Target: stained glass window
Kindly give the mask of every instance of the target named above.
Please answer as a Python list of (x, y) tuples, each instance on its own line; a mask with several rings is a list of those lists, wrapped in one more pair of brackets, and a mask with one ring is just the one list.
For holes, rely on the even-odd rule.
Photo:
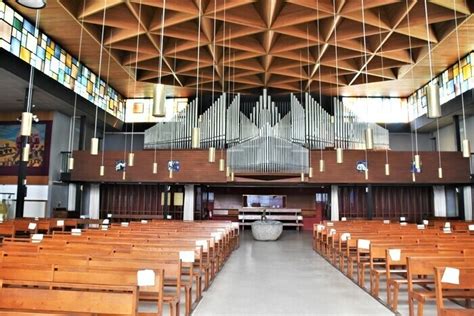
[(6, 4), (0, 0), (0, 48), (8, 51), (66, 87), (74, 91), (92, 103), (123, 121), (125, 120), (124, 101), (122, 97), (113, 88), (109, 86), (75, 58), (54, 42), (45, 34), (36, 29), (35, 26)]

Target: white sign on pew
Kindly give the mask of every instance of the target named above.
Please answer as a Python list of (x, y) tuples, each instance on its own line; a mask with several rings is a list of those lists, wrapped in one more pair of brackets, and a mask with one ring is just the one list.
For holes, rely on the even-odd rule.
[(332, 236), (336, 234), (336, 230), (337, 229), (331, 228), (329, 232), (329, 236)]
[(28, 228), (28, 230), (32, 230), (36, 229), (37, 225), (36, 223), (29, 223)]
[(43, 239), (43, 234), (33, 234), (31, 238), (33, 244), (34, 243), (40, 243)]
[(318, 224), (317, 227), (317, 231), (320, 232), (325, 228), (325, 226), (321, 224)]
[(472, 224), (468, 226), (468, 230), (470, 231), (474, 231), (474, 224)]
[(460, 273), (459, 269), (450, 267), (446, 267), (442, 277), (441, 283), (447, 283), (452, 284), (459, 285), (459, 277)]
[(194, 251), (180, 251), (179, 254), (180, 259), (182, 262), (189, 263), (194, 263), (195, 259), (195, 255)]
[(351, 234), (349, 233), (342, 233), (340, 239), (341, 237), (341, 241), (346, 241), (350, 239), (351, 239)]
[(57, 225), (59, 227), (64, 227), (64, 220), (57, 220), (56, 226)]
[(428, 226), (429, 222), (428, 220), (423, 220), (423, 224), (426, 226)]
[(108, 219), (104, 219), (102, 223), (103, 224), (108, 225), (110, 222), (110, 220)]
[(443, 233), (449, 233), (447, 234), (451, 233), (451, 228), (449, 227), (444, 227), (443, 229)]
[(358, 248), (361, 249), (366, 249), (366, 250), (370, 249), (370, 240), (360, 239), (358, 241)]
[(155, 273), (153, 270), (149, 270), (148, 269), (144, 270), (138, 270), (137, 273), (137, 285), (140, 286), (154, 286), (155, 284)]
[(422, 230), (426, 229), (425, 228), (425, 225), (421, 224), (419, 224), (418, 226), (417, 224), (417, 229)]
[(146, 220), (141, 220), (141, 224), (146, 224), (149, 222)]
[(129, 223), (127, 222), (121, 222), (121, 227), (129, 227)]
[(347, 218), (346, 217), (342, 217), (341, 220), (342, 221), (347, 221)]
[(71, 229), (71, 235), (74, 236), (80, 236), (82, 232), (81, 229), (75, 228), (73, 229)]
[(212, 234), (211, 232), (211, 237), (214, 237), (216, 241), (218, 241), (222, 239), (222, 233), (220, 232), (213, 232)]
[(108, 225), (101, 225), (101, 230), (108, 230)]
[(451, 228), (451, 223), (449, 222), (445, 222), (444, 227), (445, 228)]
[(330, 227), (334, 226), (334, 223), (332, 222), (327, 222), (327, 226)]
[(383, 220), (383, 224), (390, 224), (390, 220)]
[(203, 248), (203, 250), (207, 250), (208, 248), (208, 244), (207, 240), (197, 240), (196, 242), (196, 246), (199, 246), (197, 247), (202, 246)]
[(406, 217), (400, 217), (400, 222), (405, 222), (406, 221)]
[(112, 218), (113, 214), (109, 213), (108, 215), (107, 213), (107, 218)]
[(407, 222), (401, 222), (400, 225), (403, 226), (407, 226)]
[(391, 260), (395, 261), (399, 261), (401, 257), (401, 249), (389, 249), (389, 253)]

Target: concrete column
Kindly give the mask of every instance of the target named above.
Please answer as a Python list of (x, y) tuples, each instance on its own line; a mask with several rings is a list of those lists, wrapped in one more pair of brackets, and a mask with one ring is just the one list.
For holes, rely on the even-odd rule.
[(339, 214), (338, 195), (338, 186), (336, 185), (331, 185), (331, 221), (338, 221), (339, 219)]
[(68, 199), (67, 210), (70, 211), (75, 211), (76, 205), (76, 184), (72, 183), (69, 183), (68, 188)]
[(99, 219), (100, 217), (100, 185), (98, 184), (91, 184), (89, 188), (89, 208), (88, 206), (89, 213), (89, 217), (92, 219)]
[(434, 200), (434, 213), (435, 217), (446, 217), (447, 215), (446, 202), (446, 198), (445, 187), (441, 185), (436, 185), (438, 186), (433, 186)]
[(464, 214), (465, 220), (471, 221), (473, 218), (473, 191), (471, 186), (466, 186), (463, 188), (464, 196)]
[(183, 220), (186, 221), (192, 221), (194, 220), (195, 194), (194, 185), (190, 184), (192, 185), (185, 185), (184, 188), (184, 207)]

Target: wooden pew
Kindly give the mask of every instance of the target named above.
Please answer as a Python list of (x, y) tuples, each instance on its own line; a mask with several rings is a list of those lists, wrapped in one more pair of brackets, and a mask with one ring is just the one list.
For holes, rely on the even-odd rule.
[[(470, 306), (470, 299), (474, 298), (474, 268), (466, 268), (462, 267), (458, 269), (459, 273), (459, 284), (455, 284), (443, 282), (443, 275), (447, 267), (435, 267), (435, 284), (436, 300), (438, 315), (443, 316), (451, 316), (474, 315), (474, 309)], [(463, 295), (459, 297), (466, 299), (468, 305), (466, 309), (455, 309), (445, 308), (444, 301), (447, 293), (454, 292), (459, 292)], [(456, 297), (452, 294), (448, 296), (451, 299)]]

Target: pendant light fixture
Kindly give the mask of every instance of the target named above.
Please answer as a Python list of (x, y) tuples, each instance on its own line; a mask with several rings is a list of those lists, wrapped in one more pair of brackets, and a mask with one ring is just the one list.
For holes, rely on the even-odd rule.
[[(142, 0), (140, 0), (139, 3), (138, 14), (137, 33), (136, 48), (135, 53), (136, 57), (135, 61), (134, 84), (134, 88), (133, 95), (135, 98), (136, 94), (136, 89), (138, 78), (138, 61), (140, 42), (140, 27), (142, 12)], [(133, 145), (134, 145), (134, 123), (133, 120), (131, 126), (130, 147), (130, 151), (128, 155), (128, 164), (129, 168), (134, 166), (135, 156)]]
[[(321, 45), (318, 45), (318, 61), (317, 65), (318, 69), (318, 80), (319, 92), (318, 90), (319, 96), (319, 106), (322, 106), (322, 93), (321, 72), (320, 58), (321, 54)], [(319, 171), (321, 173), (325, 171), (325, 162), (323, 154), (323, 146), (324, 146), (322, 141), (320, 141), (319, 144), (320, 150)], [(320, 32), (320, 26), (319, 5), (319, 1), (316, 2), (317, 18), (317, 32), (318, 40), (319, 42), (321, 37)], [(321, 128), (322, 124), (322, 120), (321, 115), (319, 115), (318, 120), (318, 124)]]
[[(213, 30), (213, 42), (212, 46), (214, 56), (215, 56), (216, 48), (216, 28), (217, 0), (214, 0), (214, 9)], [(215, 82), (216, 63), (214, 58), (212, 61), (213, 65), (212, 70), (212, 87), (211, 100), (211, 104), (215, 103), (214, 102)], [(210, 163), (214, 163), (216, 159), (216, 149), (215, 144), (211, 144), (208, 150), (208, 162)]]
[(440, 135), (439, 130), (439, 117), (441, 117), (441, 109), (439, 92), (439, 88), (437, 84), (437, 80), (438, 79), (434, 78), (432, 62), (432, 51), (430, 39), (429, 25), (427, 4), (427, 0), (424, 0), (425, 19), (427, 36), (428, 54), (429, 59), (430, 77), (430, 82), (427, 88), (427, 104), (428, 110), (427, 117), (436, 119), (437, 133), (437, 138), (438, 160), (439, 165), (438, 168), (438, 178), (443, 178), (443, 175), (441, 161)]
[[(418, 149), (417, 125), (417, 121), (415, 116), (414, 123), (414, 156), (413, 153), (413, 138), (412, 141), (412, 159), (411, 164), (414, 165), (414, 170), (412, 170), (413, 176), (412, 174), (412, 178), (415, 183), (416, 179), (415, 173), (420, 170), (421, 164), (421, 160)], [(409, 56), (413, 56), (411, 29), (410, 12), (408, 0), (405, 1), (407, 16), (408, 33), (409, 47)], [(411, 69), (411, 79), (413, 88), (416, 88), (416, 84), (413, 72), (413, 69)], [(407, 106), (407, 111), (409, 111), (408, 108)], [(410, 133), (411, 135), (411, 130)], [(412, 168), (413, 169), (413, 165)]]
[(441, 117), (441, 110), (439, 90), (438, 84), (436, 79), (434, 78), (432, 60), (432, 51), (430, 39), (430, 28), (429, 24), (428, 15), (427, 0), (424, 0), (424, 8), (427, 39), (428, 56), (429, 62), (430, 78), (430, 82), (427, 86), (426, 97), (427, 95), (427, 118), (437, 118)]
[(230, 181), (233, 182), (234, 182), (235, 178), (235, 176), (234, 172), (231, 172), (230, 175)]
[[(221, 82), (222, 94), (224, 97), (225, 108), (227, 108), (227, 99), (225, 96), (225, 83), (224, 85), (225, 77), (225, 68), (224, 63), (225, 49), (225, 45), (222, 45), (222, 71)], [(226, 171), (226, 163), (224, 157), (224, 152), (226, 145), (224, 138), (224, 142), (222, 146), (220, 151), (219, 168), (219, 172), (223, 172)], [(226, 31), (226, 0), (224, 0), (223, 3), (224, 6), (223, 11), (223, 23), (222, 27), (223, 31), (223, 41), (225, 41)], [(225, 132), (227, 129), (227, 122), (226, 115), (223, 124), (223, 128)], [(216, 20), (216, 12), (214, 18), (214, 24)], [(213, 61), (217, 64), (217, 60)], [(214, 41), (215, 43), (215, 36)], [(216, 56), (216, 54), (213, 55)]]
[[(165, 87), (162, 83), (162, 69), (164, 50), (163, 42), (164, 42), (165, 18), (166, 6), (166, 0), (163, 0), (162, 15), (161, 20), (160, 47), (159, 70), (158, 83), (154, 87), (153, 94), (152, 115), (156, 117), (166, 117), (166, 108), (165, 104), (166, 100)], [(156, 159), (155, 158), (153, 165), (154, 167), (156, 163)], [(155, 167), (152, 169), (155, 170)]]
[[(338, 78), (339, 74), (338, 65), (338, 53), (337, 32), (337, 27), (336, 0), (333, 0), (333, 5), (334, 33), (335, 52), (336, 74), (336, 98), (334, 102), (339, 102), (339, 85)], [(339, 165), (343, 163), (343, 150), (342, 145), (343, 147), (342, 141), (337, 141), (339, 142), (335, 144), (336, 146), (336, 161)], [(334, 107), (335, 109), (335, 103), (334, 105), (333, 109)], [(334, 120), (335, 122), (335, 117)]]
[(42, 9), (47, 5), (47, 1), (45, 0), (16, 0), (17, 3), (25, 7), (30, 9), (34, 9), (39, 10), (37, 9)]
[[(166, 105), (165, 107), (166, 99), (165, 87), (162, 83), (162, 70), (164, 50), (164, 45), (163, 47), (164, 39), (165, 23), (166, 4), (166, 0), (163, 0), (160, 34), (160, 47), (159, 70), (158, 83), (154, 86), (153, 95), (152, 115), (156, 117), (166, 117)], [(153, 165), (153, 173), (155, 174), (157, 173), (156, 152), (156, 145)]]
[[(470, 158), (471, 156), (471, 150), (470, 141), (467, 137), (467, 130), (465, 110), (465, 106), (464, 95), (461, 90), (462, 119), (463, 117), (463, 137), (464, 137), (462, 141), (462, 153), (464, 158)], [(453, 6), (455, 26), (457, 54), (459, 68), (461, 66), (460, 53), (460, 47), (458, 27), (456, 0), (453, 0)]]
[(368, 94), (367, 87), (369, 83), (368, 76), (368, 72), (367, 45), (366, 35), (365, 14), (365, 5), (364, 0), (361, 0), (361, 9), (362, 19), (363, 35), (364, 55), (365, 75), (366, 89), (366, 93), (367, 105), (366, 103), (367, 126), (365, 132), (365, 147), (364, 151), (365, 155), (365, 168), (364, 172), (365, 176), (365, 180), (369, 179), (368, 175), (369, 171), (368, 158), (368, 150), (373, 148), (373, 130), (370, 128), (368, 115), (369, 110), (368, 109), (369, 104), (368, 99)]
[[(74, 92), (74, 96), (73, 113), (72, 118), (70, 126), (69, 138), (68, 149), (69, 153), (68, 164), (68, 169), (69, 171), (74, 169), (74, 158), (73, 154), (74, 150), (75, 128), (78, 94)], [(80, 38), (79, 42), (78, 63), (80, 63), (82, 59), (82, 53), (84, 26), (84, 18), (82, 15), (80, 24), (81, 24)], [(86, 6), (86, 2), (84, 1), (82, 10), (84, 11)]]
[(200, 135), (201, 131), (200, 130), (198, 117), (199, 113), (200, 103), (199, 96), (200, 62), (200, 53), (201, 31), (202, 7), (202, 0), (198, 0), (198, 17), (197, 40), (198, 43), (197, 48), (197, 59), (196, 82), (196, 119), (194, 123), (194, 127), (192, 128), (191, 147), (194, 149), (200, 148)]
[[(105, 153), (106, 131), (106, 127), (107, 111), (104, 111), (104, 115), (103, 120), (104, 124), (103, 125), (103, 134), (102, 145), (101, 164), (99, 170), (99, 174), (102, 178), (105, 174), (105, 167), (104, 163)], [(109, 46), (108, 54), (107, 75), (106, 90), (107, 92), (107, 87), (109, 86), (110, 70), (111, 52), (112, 46)], [(113, 31), (111, 31), (111, 36), (113, 35)], [(107, 95), (106, 102), (108, 97)], [(108, 104), (108, 102), (105, 103)]]
[(305, 182), (305, 173), (303, 172), (300, 173), (300, 178), (301, 182)]
[[(389, 149), (388, 144), (385, 150), (385, 159), (384, 172), (386, 176), (390, 176), (390, 168), (388, 150)], [(383, 44), (380, 48), (381, 54), (381, 58), (382, 78), (382, 82), (386, 81), (385, 80), (384, 71), (384, 65), (383, 48)], [(379, 22), (379, 40), (381, 44), (382, 42), (382, 34), (381, 19), (380, 8), (378, 12)], [(387, 124), (385, 121), (384, 126), (384, 128), (387, 129)]]
[[(100, 86), (101, 71), (102, 67), (103, 47), (104, 39), (105, 25), (105, 21), (107, 9), (107, 0), (104, 0), (104, 8), (102, 18), (101, 38), (100, 43), (99, 64), (98, 74), (96, 84), (98, 90)], [(97, 136), (98, 113), (99, 106), (97, 104), (95, 107), (95, 116), (94, 131), (94, 135), (91, 139), (91, 143), (90, 152), (91, 155), (98, 155), (99, 144), (99, 140)]]

